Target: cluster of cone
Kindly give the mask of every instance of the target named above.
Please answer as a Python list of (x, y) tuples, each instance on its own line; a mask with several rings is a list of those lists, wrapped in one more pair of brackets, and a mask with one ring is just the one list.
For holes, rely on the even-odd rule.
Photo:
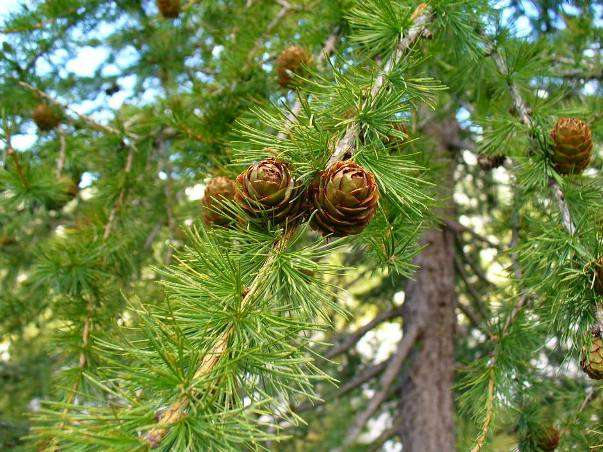
[(351, 161), (337, 162), (317, 177), (308, 187), (304, 187), (295, 180), (287, 163), (274, 158), (268, 158), (252, 165), (240, 174), (234, 181), (225, 177), (216, 177), (209, 181), (202, 201), (204, 222), (209, 225), (227, 225), (236, 221), (226, 205), (228, 201), (235, 202), (252, 220), (276, 225), (281, 224), (293, 225), (301, 223), (311, 217), (311, 227), (324, 235), (345, 236), (357, 234), (365, 228), (374, 216), (378, 204), (379, 192), (374, 176), (359, 165)]

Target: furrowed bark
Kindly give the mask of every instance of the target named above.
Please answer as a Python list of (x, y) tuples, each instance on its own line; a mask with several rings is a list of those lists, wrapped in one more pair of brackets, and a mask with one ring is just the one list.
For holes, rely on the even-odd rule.
[[(455, 313), (456, 298), (455, 294), (454, 233), (444, 225), (426, 232), (423, 238), (426, 247), (414, 262), (419, 268), (407, 286), (404, 307), (404, 327), (409, 330), (418, 324), (422, 329), (422, 335), (411, 355), (406, 370), (409, 377), (402, 388), (399, 409), (401, 420), (399, 434), (405, 452), (438, 452), (453, 451), (455, 446), (453, 397)], [(454, 159), (449, 144), (460, 129), (455, 120), (449, 119), (429, 127), (428, 135), (438, 138), (434, 156), (442, 167), (439, 195), (445, 205), (438, 214), (444, 220), (454, 219), (454, 206), (452, 200), (454, 188)]]

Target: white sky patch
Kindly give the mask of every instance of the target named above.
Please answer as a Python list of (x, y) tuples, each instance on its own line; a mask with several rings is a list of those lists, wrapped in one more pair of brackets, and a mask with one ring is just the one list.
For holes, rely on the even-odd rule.
[(473, 153), (469, 151), (465, 150), (462, 155), (465, 162), (469, 165), (473, 165), (477, 164), (477, 156)]
[(583, 90), (586, 95), (595, 95), (597, 91), (599, 84), (598, 82), (593, 80), (588, 82), (584, 84)]
[(536, 94), (537, 94), (538, 97), (545, 99), (549, 97), (549, 92), (543, 89), (538, 89)]
[(4, 361), (5, 362), (9, 360), (10, 358), (9, 347), (10, 349), (10, 343), (7, 341), (0, 343), (0, 361)]
[(12, 143), (15, 150), (20, 151), (24, 151), (30, 148), (37, 140), (37, 136), (33, 134), (29, 134), (25, 135), (21, 134), (19, 135), (15, 135), (11, 137)]
[(385, 360), (395, 351), (396, 347), (402, 336), (401, 326), (397, 323), (386, 323), (369, 332), (358, 342), (357, 347), (358, 352), (364, 357), (374, 362), (380, 362)]
[(195, 186), (189, 187), (185, 189), (185, 193), (189, 200), (192, 201), (198, 200), (202, 198), (204, 194), (205, 186), (206, 185), (200, 184), (196, 184)]
[(212, 56), (216, 58), (220, 56), (220, 55), (224, 49), (224, 46), (220, 45), (216, 45), (212, 50)]

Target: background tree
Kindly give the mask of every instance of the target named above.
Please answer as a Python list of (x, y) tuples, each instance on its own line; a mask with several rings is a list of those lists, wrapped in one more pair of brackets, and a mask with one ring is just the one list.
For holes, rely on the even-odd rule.
[(2, 165), (0, 172), (0, 247), (1, 373), (0, 444), (5, 448), (56, 450), (212, 450), (249, 448), (363, 450), (404, 447), (404, 451), (595, 449), (602, 446), (600, 380), (603, 375), (603, 204), (601, 176), (600, 5), (595, 2), (433, 0), (423, 3), (385, 0), (221, 1), (48, 0), (23, 3), (1, 13), (0, 94)]

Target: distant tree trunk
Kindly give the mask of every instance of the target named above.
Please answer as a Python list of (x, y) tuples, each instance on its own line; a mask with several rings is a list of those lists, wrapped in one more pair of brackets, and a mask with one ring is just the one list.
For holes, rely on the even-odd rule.
[[(426, 248), (415, 260), (418, 269), (413, 279), (407, 284), (404, 319), (406, 329), (414, 323), (420, 323), (423, 332), (409, 359), (404, 386), (401, 391), (399, 414), (401, 421), (399, 432), (404, 452), (446, 452), (455, 450), (453, 395), (455, 313), (454, 238), (452, 232), (444, 228), (437, 228), (427, 232), (423, 237)], [(451, 119), (430, 126), (427, 135), (437, 138), (437, 146), (434, 151), (442, 172), (438, 180), (441, 198), (444, 206), (438, 214), (446, 219), (455, 215), (452, 197), (454, 188), (454, 151), (459, 148), (458, 123)]]

